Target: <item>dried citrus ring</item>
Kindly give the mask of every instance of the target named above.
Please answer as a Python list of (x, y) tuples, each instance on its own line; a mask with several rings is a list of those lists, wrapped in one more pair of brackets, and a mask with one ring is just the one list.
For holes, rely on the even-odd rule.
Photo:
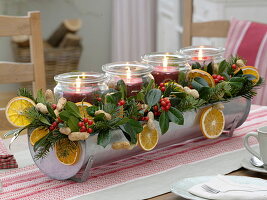
[(168, 86), (168, 84), (172, 84), (174, 86), (174, 90), (178, 92), (184, 91), (184, 90), (183, 86), (175, 82), (167, 82), (166, 81), (165, 86)]
[(43, 127), (39, 127), (35, 129), (34, 129), (31, 134), (30, 137), (30, 141), (31, 145), (33, 145), (38, 141), (49, 133), (49, 130)]
[(29, 98), (21, 96), (17, 97), (16, 97), (10, 100), (7, 105), (5, 111), (6, 117), (10, 124), (17, 127), (23, 127), (28, 125), (32, 122), (31, 121), (25, 114), (25, 111), (34, 106), (36, 106), (35, 105), (34, 101)]
[(76, 102), (78, 103), (74, 103), (78, 106), (79, 110), (79, 111), (82, 117), (85, 118), (92, 119), (92, 117), (88, 115), (87, 110), (86, 112), (86, 108), (91, 106), (93, 105), (87, 102)]
[(150, 151), (150, 150), (154, 149), (158, 142), (159, 137), (157, 129), (150, 130), (146, 124), (143, 127), (143, 131), (137, 135), (138, 143), (138, 144), (142, 149), (146, 151)]
[(243, 66), (245, 67), (241, 67), (241, 69), (244, 75), (245, 74), (249, 74), (255, 76), (255, 80), (254, 78), (252, 81), (254, 85), (257, 84), (258, 80), (259, 82), (260, 76), (258, 72), (257, 68), (256, 68), (252, 66)]
[(214, 87), (215, 85), (214, 79), (212, 77), (208, 72), (201, 70), (198, 69), (194, 69), (192, 70), (187, 73), (187, 79), (190, 80), (195, 79), (193, 78), (199, 77), (203, 78), (208, 84), (210, 87)]
[(224, 129), (225, 121), (224, 115), (222, 111), (216, 108), (211, 106), (212, 107), (205, 108), (202, 112), (200, 118), (200, 128), (203, 134), (206, 138), (213, 139), (219, 137), (222, 133)]
[(63, 164), (66, 165), (72, 165), (76, 163), (79, 159), (81, 150), (80, 144), (77, 142), (71, 141), (67, 138), (63, 138), (56, 142), (55, 147), (55, 151), (57, 159)]

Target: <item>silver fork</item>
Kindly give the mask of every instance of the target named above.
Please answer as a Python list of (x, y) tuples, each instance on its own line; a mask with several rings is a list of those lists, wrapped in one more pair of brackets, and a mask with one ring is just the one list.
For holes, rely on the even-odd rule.
[(221, 192), (225, 192), (236, 191), (240, 191), (251, 192), (262, 191), (266, 191), (267, 193), (267, 190), (245, 190), (239, 189), (239, 190), (237, 189), (222, 191), (216, 189), (209, 186), (205, 184), (204, 183), (201, 187), (207, 192), (215, 194), (217, 194)]

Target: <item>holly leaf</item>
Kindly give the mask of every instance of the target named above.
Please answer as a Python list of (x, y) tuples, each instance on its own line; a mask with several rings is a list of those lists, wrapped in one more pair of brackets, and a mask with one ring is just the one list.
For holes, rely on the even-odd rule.
[(78, 125), (79, 119), (73, 116), (70, 116), (67, 122), (68, 126), (71, 130), (72, 132), (76, 132), (80, 130), (79, 129)]
[(150, 107), (158, 103), (160, 99), (162, 94), (160, 90), (158, 89), (153, 89), (149, 91), (145, 97), (146, 101), (146, 102)]
[(39, 91), (38, 89), (36, 101), (37, 103), (41, 103), (46, 104), (46, 100), (42, 90), (41, 88)]
[(166, 111), (163, 111), (160, 116), (159, 121), (160, 128), (162, 133), (163, 134), (167, 132), (169, 128), (169, 119), (168, 115)]
[(98, 135), (97, 140), (97, 144), (103, 146), (104, 148), (110, 143), (111, 139), (111, 134), (109, 130), (101, 130)]
[(212, 91), (210, 87), (202, 87), (200, 91), (199, 92), (200, 98), (205, 100), (209, 100), (211, 96), (211, 93)]
[(222, 75), (222, 73), (228, 69), (229, 63), (225, 61), (227, 60), (223, 60), (219, 65), (218, 74)]
[(210, 62), (207, 66), (207, 72), (212, 75), (213, 73), (213, 69), (212, 62)]
[(136, 135), (137, 134), (143, 131), (143, 127), (140, 122), (132, 119), (129, 119), (128, 122), (120, 126), (121, 129), (130, 136), (131, 140), (131, 143), (135, 144), (137, 142)]
[(196, 79), (195, 77), (191, 83), (193, 87), (194, 88), (199, 91), (200, 91), (202, 87), (209, 87), (209, 86), (205, 79), (204, 79), (200, 77), (196, 77)]
[(124, 81), (123, 80), (119, 80), (117, 83), (117, 87), (120, 92), (122, 96), (121, 97), (123, 100), (127, 95), (127, 87)]
[(81, 117), (78, 106), (74, 103), (69, 101), (68, 100), (64, 108), (66, 110), (74, 116), (78, 118), (82, 118)]
[(51, 124), (45, 117), (41, 116), (40, 115), (39, 119), (42, 123), (50, 126)]
[(89, 106), (91, 107), (87, 107), (86, 110), (88, 114), (89, 115), (93, 117), (95, 116), (95, 111), (99, 110), (98, 107), (94, 106)]
[(62, 119), (64, 121), (68, 121), (68, 120), (71, 115), (71, 113), (69, 111), (65, 110), (64, 110), (59, 113), (60, 119)]
[(169, 110), (169, 112), (167, 112), (169, 119), (173, 122), (179, 125), (183, 125), (184, 123), (184, 118), (182, 113), (177, 109), (173, 107), (172, 106)]

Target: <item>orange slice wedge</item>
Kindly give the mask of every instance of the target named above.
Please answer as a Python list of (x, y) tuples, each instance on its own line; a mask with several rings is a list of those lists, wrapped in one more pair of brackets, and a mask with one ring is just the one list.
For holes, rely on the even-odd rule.
[(190, 71), (187, 74), (187, 79), (190, 81), (195, 78), (198, 77), (200, 77), (204, 79), (205, 81), (206, 79), (206, 81), (210, 87), (214, 87), (215, 85), (214, 79), (212, 77), (208, 72), (202, 70), (196, 69), (194, 69)]
[(80, 148), (81, 148), (78, 142), (75, 142), (71, 141), (67, 138), (64, 138), (56, 142), (55, 147), (55, 151), (57, 159), (63, 164), (66, 165), (72, 165), (76, 163), (79, 159), (81, 150)]
[(86, 108), (91, 106), (93, 105), (87, 102), (77, 102), (76, 105), (78, 106), (79, 110), (80, 113), (83, 118), (93, 119), (92, 118), (92, 117), (88, 115), (87, 110), (86, 112)]
[(254, 78), (252, 81), (254, 85), (257, 84), (258, 80), (259, 82), (260, 76), (258, 72), (257, 68), (256, 68), (252, 66), (243, 66), (245, 67), (241, 67), (241, 69), (244, 75), (245, 74), (249, 74), (255, 76), (255, 80)]
[(41, 127), (37, 127), (39, 128), (34, 129), (30, 136), (30, 141), (31, 145), (33, 145), (38, 141), (49, 133), (49, 130), (45, 128)]
[(31, 121), (25, 114), (25, 111), (30, 108), (34, 106), (35, 106), (35, 102), (30, 99), (26, 97), (21, 96), (13, 98), (9, 101), (6, 107), (6, 112), (5, 112), (7, 120), (8, 120), (11, 125), (18, 127), (23, 127), (28, 125), (32, 122)]
[(155, 148), (158, 142), (159, 137), (158, 132), (156, 129), (150, 130), (146, 124), (143, 127), (143, 131), (137, 135), (138, 143), (138, 144), (143, 150), (148, 151), (149, 151)]
[(219, 137), (222, 133), (224, 129), (225, 121), (224, 115), (222, 111), (223, 110), (218, 109), (214, 107), (209, 107), (205, 109), (202, 112), (200, 119), (200, 128), (203, 134), (206, 138), (213, 139)]

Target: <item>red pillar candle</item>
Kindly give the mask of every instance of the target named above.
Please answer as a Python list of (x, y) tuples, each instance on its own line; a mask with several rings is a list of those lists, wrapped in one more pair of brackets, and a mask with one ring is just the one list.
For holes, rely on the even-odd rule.
[(93, 104), (97, 96), (97, 91), (86, 91), (85, 87), (82, 91), (64, 91), (63, 93), (63, 97), (67, 99), (69, 101), (71, 101), (75, 103), (83, 101), (86, 102)]
[(177, 68), (178, 67), (168, 66), (167, 67), (161, 66), (155, 66), (154, 69), (151, 74), (152, 74), (155, 80), (155, 83), (159, 85), (161, 83), (167, 82), (170, 81), (178, 81), (179, 72)]

